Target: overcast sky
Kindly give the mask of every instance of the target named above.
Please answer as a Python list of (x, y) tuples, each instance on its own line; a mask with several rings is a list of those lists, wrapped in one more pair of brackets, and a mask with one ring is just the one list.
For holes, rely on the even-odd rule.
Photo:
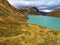
[(14, 6), (19, 8), (20, 7), (34, 7), (34, 6), (38, 8), (40, 10), (46, 11), (49, 12), (52, 10), (59, 8), (60, 8), (60, 0), (8, 0), (10, 4)]

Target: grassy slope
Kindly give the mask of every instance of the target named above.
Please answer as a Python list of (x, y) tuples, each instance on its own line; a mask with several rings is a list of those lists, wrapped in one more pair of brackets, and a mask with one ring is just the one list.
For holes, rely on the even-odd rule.
[(53, 11), (49, 13), (48, 12), (48, 16), (60, 17), (60, 9), (57, 9)]
[[(11, 28), (7, 28), (8, 30), (3, 29), (3, 30), (0, 31), (1, 33), (0, 33), (0, 43), (2, 45), (6, 44), (6, 45), (50, 45), (51, 44), (51, 45), (60, 45), (60, 31), (55, 31), (47, 28), (49, 28), (41, 27), (41, 26), (38, 26), (33, 24), (22, 24), (19, 26), (16, 27), (14, 26), (15, 28), (12, 28), (12, 29)], [(4, 31), (2, 35), (2, 31)], [(9, 29), (11, 29), (10, 31)], [(5, 31), (4, 30), (5, 30)]]
[[(17, 8), (12, 7), (8, 2), (4, 0), (5, 1), (1, 1), (0, 4), (0, 12), (1, 20), (5, 20), (6, 22), (10, 22), (8, 21), (12, 22), (19, 22), (17, 23), (21, 22), (19, 23), (24, 22), (27, 20), (27, 15), (23, 15), (22, 13), (18, 12), (19, 11), (15, 9)], [(8, 19), (9, 19), (10, 20), (8, 20)]]
[[(0, 45), (60, 45), (60, 31), (55, 31), (51, 29), (48, 29), (49, 28), (42, 27), (34, 24), (27, 24), (27, 23), (24, 23), (24, 22), (26, 22), (27, 19), (27, 17), (26, 17), (27, 15), (23, 15), (22, 13), (18, 12), (14, 7), (10, 6), (8, 2), (5, 3), (4, 1), (6, 1), (6, 0), (3, 0), (3, 2), (0, 3)], [(22, 16), (22, 18), (18, 18), (19, 16)], [(11, 14), (14, 14), (13, 16)], [(6, 13), (6, 12), (8, 12)], [(14, 16), (14, 15), (16, 15)], [(2, 8), (3, 8), (3, 9)], [(8, 14), (7, 14), (8, 13)], [(22, 22), (23, 22), (23, 23)]]

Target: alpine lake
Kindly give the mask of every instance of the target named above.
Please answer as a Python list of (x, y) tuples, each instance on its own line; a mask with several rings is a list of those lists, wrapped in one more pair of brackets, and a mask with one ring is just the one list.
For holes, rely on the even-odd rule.
[(52, 29), (59, 30), (60, 30), (60, 18), (56, 17), (48, 16), (43, 16), (39, 15), (41, 16), (37, 15), (30, 15), (28, 16), (29, 20), (28, 18), (27, 23), (39, 25), (45, 27)]

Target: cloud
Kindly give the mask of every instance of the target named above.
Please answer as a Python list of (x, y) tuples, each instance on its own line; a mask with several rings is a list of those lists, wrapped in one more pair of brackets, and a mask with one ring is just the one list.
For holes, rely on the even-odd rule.
[(10, 4), (14, 6), (19, 8), (22, 7), (36, 7), (40, 10), (48, 10), (46, 11), (50, 10), (53, 10), (57, 8), (60, 8), (60, 1), (58, 0), (8, 0)]
[(54, 10), (52, 10), (39, 10), (45, 12), (50, 12)]

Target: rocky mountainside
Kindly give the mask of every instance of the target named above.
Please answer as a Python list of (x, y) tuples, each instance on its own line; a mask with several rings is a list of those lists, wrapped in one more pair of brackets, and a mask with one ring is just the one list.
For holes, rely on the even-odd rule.
[(60, 9), (57, 9), (53, 11), (49, 13), (48, 12), (48, 16), (60, 17)]
[(0, 0), (0, 45), (60, 45), (60, 31), (56, 31), (52, 29), (47, 29), (49, 28), (39, 26), (34, 24), (30, 24), (26, 23), (27, 19), (27, 14), (22, 13), (18, 11), (17, 10), (17, 9), (11, 6), (7, 1), (8, 0)]
[(18, 9), (19, 11), (23, 13), (24, 11), (24, 13), (28, 13), (28, 15), (41, 15), (41, 14), (38, 10), (37, 8), (33, 7), (31, 8), (24, 8)]

